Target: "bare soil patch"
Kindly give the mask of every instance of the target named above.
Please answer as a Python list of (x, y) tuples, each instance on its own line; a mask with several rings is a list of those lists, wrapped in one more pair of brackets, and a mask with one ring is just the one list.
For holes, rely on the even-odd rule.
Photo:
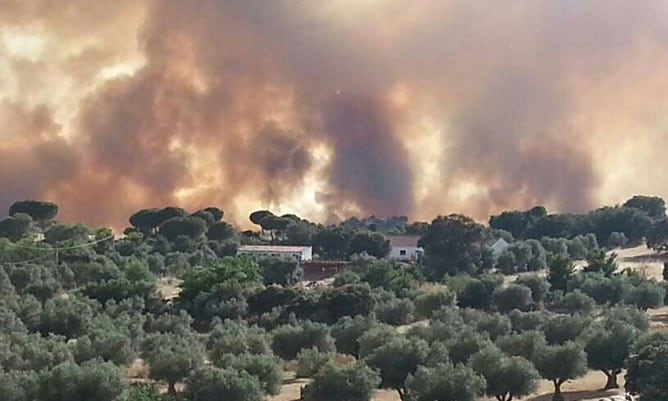
[(180, 285), (182, 282), (182, 280), (172, 277), (165, 277), (158, 279), (157, 284), (156, 283), (158, 291), (163, 299), (168, 300), (174, 299), (180, 294), (181, 290)]

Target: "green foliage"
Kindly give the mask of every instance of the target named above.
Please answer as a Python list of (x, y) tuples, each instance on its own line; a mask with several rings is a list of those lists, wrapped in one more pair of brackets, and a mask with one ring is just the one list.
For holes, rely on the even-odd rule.
[(414, 375), (409, 378), (406, 385), (410, 400), (413, 401), (474, 401), (485, 392), (486, 385), (485, 379), (479, 375), (472, 369), (466, 366), (460, 365), (453, 365), (449, 363), (442, 363), (432, 367), (419, 367)]
[(634, 208), (646, 213), (650, 217), (655, 220), (666, 218), (666, 205), (664, 200), (660, 197), (650, 196), (636, 195), (625, 202), (622, 206), (626, 208)]
[(543, 378), (553, 382), (555, 389), (555, 396), (554, 400), (562, 400), (561, 395), (561, 385), (568, 380), (574, 379), (585, 374), (587, 358), (581, 344), (569, 341), (559, 345), (544, 346), (537, 352), (534, 363)]
[(494, 303), (500, 312), (508, 312), (515, 309), (522, 311), (527, 311), (531, 306), (533, 301), (532, 296), (532, 292), (530, 288), (523, 285), (516, 284), (512, 284), (505, 287), (500, 287), (495, 290), (493, 294)]
[(259, 261), (262, 272), (263, 280), (265, 285), (269, 285), (276, 284), (284, 286), (290, 286), (300, 282), (303, 276), (303, 271), (296, 261), (277, 258), (266, 258)]
[(548, 280), (553, 290), (560, 290), (565, 291), (569, 280), (574, 272), (574, 266), (571, 260), (568, 256), (561, 255), (557, 255), (549, 261), (549, 269)]
[(643, 310), (663, 306), (666, 295), (666, 290), (658, 283), (654, 281), (644, 281), (629, 292), (625, 302), (634, 305)]
[(267, 210), (261, 210), (253, 212), (252, 212), (249, 217), (250, 221), (257, 225), (261, 225), (263, 220), (274, 215), (273, 213)]
[(120, 365), (128, 364), (134, 356), (131, 339), (124, 333), (118, 329), (110, 328), (96, 329), (85, 336), (78, 338), (73, 348), (75, 360), (79, 363), (97, 358)]
[(505, 353), (511, 356), (519, 356), (531, 361), (535, 361), (539, 353), (547, 344), (544, 334), (539, 331), (533, 330), (531, 331), (525, 331), (521, 333), (515, 333), (497, 339), (496, 346)]
[(42, 224), (55, 218), (58, 213), (58, 206), (52, 202), (29, 200), (22, 201), (18, 201), (12, 204), (9, 209), (9, 216), (15, 216), (18, 214), (27, 214), (35, 221), (39, 222)]
[(317, 227), (313, 224), (304, 220), (292, 222), (288, 225), (285, 231), (285, 243), (291, 245), (300, 245), (304, 246), (312, 244), (312, 239), (317, 231)]
[(346, 228), (338, 226), (339, 227), (327, 227), (322, 229), (315, 234), (312, 239), (312, 243), (315, 253), (319, 255), (324, 259), (335, 260), (343, 260), (349, 255), (350, 243), (352, 236), (352, 232)]
[(413, 303), (408, 299), (402, 299), (395, 298), (375, 305), (374, 311), (379, 321), (388, 324), (397, 326), (409, 324), (413, 321), (415, 309)]
[(406, 292), (417, 287), (419, 275), (415, 268), (415, 266), (394, 261), (380, 260), (373, 260), (369, 262), (365, 261), (359, 261), (353, 267), (353, 271), (359, 274), (361, 281), (368, 283), (373, 288), (382, 288), (386, 290), (391, 291), (400, 296), (406, 294)]
[(370, 367), (375, 368), (380, 372), (381, 380), (381, 387), (395, 389), (399, 394), (402, 400), (405, 399), (406, 392), (405, 383), (409, 375), (414, 374), (418, 367), (424, 364), (429, 354), (429, 346), (426, 341), (403, 338), (395, 338), (384, 345), (374, 350), (372, 354), (364, 359)]
[(482, 334), (470, 328), (466, 328), (462, 330), (459, 330), (455, 336), (446, 342), (446, 344), (451, 361), (456, 364), (468, 362), (469, 358), (481, 349), (493, 345), (488, 336)]
[(73, 361), (72, 351), (67, 345), (64, 338), (55, 336), (43, 337), (38, 334), (13, 334), (11, 335), (0, 335), (0, 365), (7, 371), (17, 370), (28, 371), (40, 371), (46, 369), (50, 369), (59, 364)]
[(668, 219), (664, 219), (654, 223), (648, 231), (646, 238), (646, 243), (648, 248), (658, 251), (663, 251), (668, 250)]
[(616, 260), (618, 254), (614, 253), (607, 255), (604, 249), (598, 249), (597, 250), (591, 251), (587, 257), (587, 264), (584, 268), (584, 271), (590, 273), (601, 273), (606, 277), (610, 277), (614, 274), (618, 267)]
[(621, 248), (627, 245), (628, 243), (628, 239), (625, 235), (624, 233), (614, 232), (612, 232), (609, 237), (606, 243), (607, 246), (611, 248)]
[(40, 374), (37, 380), (37, 393), (36, 400), (41, 401), (112, 401), (119, 400), (123, 393), (126, 386), (119, 367), (107, 362), (91, 361), (78, 365), (68, 361)]
[(373, 351), (379, 348), (398, 335), (398, 334), (395, 328), (391, 326), (382, 324), (379, 324), (372, 327), (359, 337), (358, 344), (359, 342), (359, 357), (363, 358), (373, 353)]
[(230, 224), (226, 222), (221, 222), (219, 221), (212, 224), (208, 227), (206, 235), (208, 239), (218, 241), (225, 241), (231, 239), (235, 236), (235, 232), (234, 227)]
[(500, 401), (507, 401), (527, 395), (536, 390), (540, 376), (538, 372), (531, 362), (521, 357), (517, 356), (512, 357), (505, 355), (499, 350), (493, 347), (489, 347), (480, 351), (471, 358), (470, 365), (474, 370), (485, 378), (486, 384), (486, 388), (485, 392), (487, 396), (495, 397)]
[(360, 254), (364, 253), (379, 258), (385, 257), (390, 251), (390, 241), (381, 234), (376, 232), (371, 232), (359, 231), (352, 236), (350, 240), (349, 250), (350, 254)]
[(351, 355), (357, 358), (359, 357), (360, 349), (360, 345), (359, 341), (362, 335), (377, 325), (376, 321), (369, 317), (358, 316), (352, 317), (344, 317), (331, 327), (331, 334), (335, 341), (336, 349), (341, 353)]
[(339, 287), (350, 284), (356, 284), (360, 283), (361, 279), (359, 275), (349, 270), (344, 270), (344, 271), (336, 275), (332, 284), (335, 287)]
[(585, 329), (592, 324), (592, 318), (587, 316), (579, 315), (557, 315), (545, 322), (541, 327), (542, 330), (549, 344), (562, 344), (568, 341), (575, 341)]
[(283, 372), (278, 360), (273, 356), (265, 354), (242, 354), (240, 355), (229, 355), (219, 360), (215, 361), (215, 365), (222, 368), (244, 371), (254, 377), (258, 380), (264, 393), (268, 395), (277, 395), (280, 391), (281, 386), (283, 379)]
[(462, 311), (462, 318), (466, 321), (468, 325), (475, 328), (478, 332), (482, 334), (486, 333), (489, 337), (493, 341), (499, 337), (510, 333), (512, 329), (512, 324), (510, 318), (504, 315), (497, 313), (490, 313), (470, 309)]
[(610, 322), (605, 325), (595, 325), (590, 327), (583, 335), (585, 339), (585, 351), (587, 355), (587, 360), (588, 366), (592, 369), (602, 371), (606, 376), (608, 380), (605, 389), (618, 388), (617, 377), (625, 366), (625, 361), (629, 357), (632, 345), (638, 334), (638, 330), (633, 326), (627, 324), (615, 322)]
[(257, 378), (242, 370), (226, 369), (221, 369), (213, 367), (204, 367), (191, 372), (187, 379), (184, 393), (186, 401), (217, 401), (221, 400), (230, 401), (262, 401), (263, 395), (261, 384)]
[(628, 390), (639, 394), (642, 400), (659, 401), (664, 401), (668, 400), (668, 334), (664, 333), (654, 333), (646, 335), (638, 340), (637, 344), (633, 351), (633, 355), (629, 360), (626, 381)]
[(415, 311), (418, 317), (425, 319), (431, 318), (433, 316), (434, 312), (444, 307), (451, 307), (455, 305), (456, 297), (454, 293), (447, 289), (441, 289), (437, 290), (424, 292), (418, 295), (414, 300)]
[(176, 394), (175, 384), (185, 378), (194, 370), (203, 363), (204, 355), (203, 347), (196, 341), (189, 337), (172, 334), (157, 334), (146, 339), (142, 347), (142, 357), (148, 364), (150, 368), (149, 374), (151, 378), (165, 381), (168, 385), (168, 390), (170, 394)]
[(424, 248), (427, 259), (425, 274), (434, 281), (439, 281), (447, 274), (455, 274), (463, 272), (474, 273), (482, 264), (482, 252), (485, 233), (485, 228), (469, 217), (457, 214), (453, 214), (446, 216), (440, 216), (433, 220), (426, 233), (419, 240), (418, 245)]
[(366, 316), (373, 310), (375, 303), (368, 285), (353, 284), (335, 288), (327, 288), (321, 295), (319, 301), (319, 305), (322, 311), (326, 312), (326, 316), (323, 320), (330, 323), (333, 323), (346, 316), (355, 316), (359, 315)]
[(522, 285), (527, 287), (531, 289), (531, 294), (534, 304), (538, 305), (542, 305), (546, 298), (549, 292), (551, 286), (547, 279), (537, 274), (531, 274), (529, 275), (525, 275), (518, 277), (515, 281), (516, 284)]
[(294, 360), (301, 350), (314, 348), (322, 352), (331, 352), (335, 350), (334, 341), (330, 334), (329, 329), (326, 325), (307, 321), (299, 325), (285, 325), (276, 329), (271, 333), (273, 337), (271, 346), (274, 353), (278, 356), (285, 360)]
[(83, 301), (72, 297), (65, 298), (56, 298), (48, 300), (44, 305), (39, 326), (39, 330), (43, 335), (53, 334), (66, 336), (68, 338), (76, 338), (86, 333), (89, 328), (94, 311), (89, 303)]
[(63, 224), (57, 223), (49, 226), (44, 232), (44, 239), (47, 243), (55, 245), (83, 243), (88, 242), (88, 238), (91, 233), (88, 228), (80, 224)]
[(207, 229), (206, 222), (199, 218), (188, 216), (182, 217), (173, 217), (163, 222), (159, 228), (159, 233), (171, 241), (175, 241), (180, 236), (184, 236), (193, 240), (202, 236)]
[(166, 401), (166, 399), (155, 385), (145, 384), (132, 384), (129, 388), (123, 400), (124, 401)]
[(590, 297), (579, 290), (575, 290), (552, 301), (550, 305), (550, 309), (563, 313), (590, 313), (594, 308), (596, 303), (595, 300)]
[(459, 306), (464, 308), (489, 309), (492, 304), (495, 290), (501, 286), (503, 282), (503, 278), (499, 276), (488, 275), (484, 275), (477, 279), (473, 279), (467, 282), (462, 290), (457, 295)]
[(317, 373), (310, 384), (306, 388), (304, 392), (304, 401), (370, 401), (375, 390), (381, 382), (377, 373), (368, 367), (362, 364), (350, 365), (340, 365), (328, 364)]
[(138, 230), (142, 233), (146, 235), (154, 234), (157, 228), (162, 222), (161, 214), (159, 209), (143, 209), (136, 212), (129, 217), (129, 223)]
[(604, 317), (606, 322), (614, 322), (631, 325), (641, 332), (647, 331), (649, 328), (649, 318), (646, 313), (633, 307), (614, 307), (605, 311)]
[(3, 401), (30, 401), (35, 400), (36, 394), (36, 388), (37, 374), (30, 371), (11, 371), (7, 372), (0, 372), (0, 389), (2, 389), (2, 396)]
[(216, 363), (227, 355), (256, 354), (270, 354), (271, 352), (269, 335), (262, 329), (255, 326), (250, 327), (241, 323), (236, 323), (228, 320), (221, 324), (215, 326), (208, 336), (207, 347), (211, 360)]
[(602, 305), (607, 304), (613, 306), (622, 302), (627, 296), (632, 287), (630, 283), (624, 277), (619, 275), (608, 278), (598, 274), (578, 274), (569, 282), (568, 286), (581, 291), (594, 299), (597, 304)]
[(304, 378), (309, 378), (314, 376), (321, 369), (329, 363), (333, 362), (336, 354), (333, 352), (322, 352), (316, 349), (302, 349), (297, 356), (297, 377)]
[(260, 285), (262, 279), (258, 264), (250, 258), (225, 258), (199, 268), (187, 270), (182, 277), (181, 292), (178, 299), (178, 303), (191, 312), (192, 315), (204, 317), (210, 315), (207, 311), (206, 306), (231, 300), (245, 302), (245, 299), (241, 299), (241, 289)]
[(542, 206), (537, 206), (526, 211), (505, 211), (498, 215), (491, 216), (489, 222), (490, 227), (499, 230), (504, 230), (512, 234), (513, 237), (517, 239), (521, 239), (525, 238), (526, 233), (537, 220), (547, 215), (546, 209)]
[(300, 291), (294, 288), (287, 288), (275, 285), (271, 285), (259, 290), (248, 297), (249, 312), (252, 314), (259, 315), (263, 313), (271, 312), (275, 308), (290, 304), (300, 295)]
[(11, 241), (17, 241), (31, 233), (34, 233), (37, 229), (34, 227), (32, 219), (28, 214), (18, 213), (13, 216), (10, 216), (0, 220), (0, 237), (8, 238)]

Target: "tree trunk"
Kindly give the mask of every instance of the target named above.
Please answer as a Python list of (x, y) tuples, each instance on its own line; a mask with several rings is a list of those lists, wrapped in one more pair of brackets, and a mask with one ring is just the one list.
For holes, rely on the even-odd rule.
[(176, 391), (175, 384), (170, 382), (169, 384), (168, 382), (168, 394), (172, 395), (174, 398), (174, 399), (178, 401), (178, 392)]
[(401, 401), (405, 401), (405, 394), (404, 390), (400, 388), (396, 388), (396, 390), (398, 393)]
[(618, 370), (614, 370), (612, 371), (604, 371), (604, 372), (607, 377), (607, 382), (604, 388), (604, 390), (614, 389), (618, 389), (619, 387), (618, 383), (617, 382), (617, 376), (620, 372)]
[(555, 389), (554, 396), (553, 394), (552, 401), (564, 401), (564, 398), (561, 393), (561, 389), (560, 387), (562, 383), (560, 380), (555, 379), (553, 381)]

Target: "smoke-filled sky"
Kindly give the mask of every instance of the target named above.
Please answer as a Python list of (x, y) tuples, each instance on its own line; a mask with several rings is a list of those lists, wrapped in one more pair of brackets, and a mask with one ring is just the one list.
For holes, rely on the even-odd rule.
[(0, 0), (0, 208), (4, 209), (14, 200), (32, 198), (53, 200), (61, 206), (61, 218), (122, 227), (133, 210), (173, 204), (191, 209), (212, 205), (221, 206), (232, 220), (243, 223), (250, 211), (265, 207), (322, 221), (354, 215), (406, 215), (418, 220), (458, 210), (485, 221), (490, 213), (542, 204), (559, 211), (580, 211), (603, 204), (616, 204), (636, 193), (668, 196), (668, 163), (664, 146), (668, 135), (668, 2), (632, 2), (624, 0), (503, 0), (499, 1), (399, 0), (211, 0), (189, 1), (147, 0)]

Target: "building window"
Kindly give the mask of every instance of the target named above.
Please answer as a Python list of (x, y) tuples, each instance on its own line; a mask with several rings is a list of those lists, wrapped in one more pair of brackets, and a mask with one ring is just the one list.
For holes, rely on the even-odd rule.
[(399, 254), (401, 255), (399, 256), (406, 256), (406, 250), (400, 250)]

